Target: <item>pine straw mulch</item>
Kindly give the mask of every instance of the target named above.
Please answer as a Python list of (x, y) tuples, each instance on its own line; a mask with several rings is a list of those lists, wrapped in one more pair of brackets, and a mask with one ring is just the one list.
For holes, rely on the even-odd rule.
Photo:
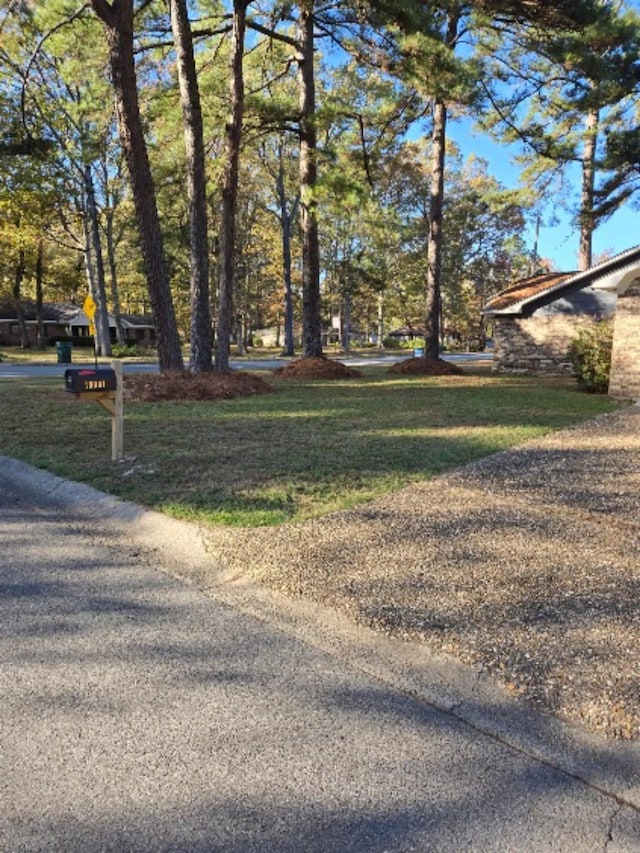
[(420, 357), (416, 358), (414, 357), (395, 364), (388, 369), (388, 373), (401, 374), (442, 376), (440, 375), (463, 375), (464, 371), (459, 366), (441, 359), (427, 359)]
[[(165, 401), (214, 400), (225, 399), (271, 392), (273, 387), (264, 379), (249, 372), (233, 371), (222, 373), (211, 371), (193, 374), (185, 370), (133, 375), (124, 378), (124, 396), (131, 401), (150, 402)], [(280, 378), (333, 380), (363, 377), (361, 372), (338, 361), (323, 357), (301, 358), (271, 372)], [(463, 375), (463, 370), (458, 366), (443, 360), (426, 360), (422, 358), (411, 358), (389, 367), (389, 373), (424, 375)]]
[(127, 400), (144, 402), (173, 401), (218, 400), (272, 392), (272, 386), (261, 377), (248, 373), (237, 371), (222, 373), (211, 371), (194, 374), (187, 371), (168, 371), (152, 374), (140, 374), (124, 377), (124, 393)]
[(348, 367), (342, 363), (325, 357), (304, 357), (296, 360), (281, 368), (274, 370), (274, 374), (281, 378), (304, 379), (329, 379), (360, 378), (363, 374), (356, 369)]

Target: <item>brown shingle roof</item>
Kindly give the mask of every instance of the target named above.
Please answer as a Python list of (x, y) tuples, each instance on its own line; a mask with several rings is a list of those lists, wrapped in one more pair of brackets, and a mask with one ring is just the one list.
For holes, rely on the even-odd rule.
[[(17, 313), (14, 301), (8, 297), (4, 297), (0, 299), (0, 318), (3, 320), (17, 320)], [(42, 309), (43, 319), (46, 322), (64, 322), (56, 305), (48, 303), (43, 303)], [(34, 300), (22, 298), (21, 304), (24, 315), (26, 321), (34, 321), (36, 317), (36, 304)]]
[(640, 245), (636, 245), (581, 272), (545, 273), (518, 281), (491, 299), (483, 308), (483, 313), (492, 314), (509, 314), (514, 315), (520, 313), (539, 299), (553, 299), (567, 288), (579, 288), (594, 287), (598, 289), (615, 290), (620, 284), (622, 274), (629, 276), (637, 275), (640, 268)]
[[(73, 324), (82, 326), (89, 324), (89, 319), (80, 307), (71, 303), (43, 303), (43, 318), (45, 322), (52, 322), (67, 325)], [(121, 314), (121, 318), (127, 327), (153, 328), (153, 316), (144, 315)], [(8, 297), (0, 297), (0, 320), (7, 321), (17, 321), (17, 312), (13, 300)], [(36, 305), (34, 300), (22, 298), (21, 303), (26, 322), (33, 322), (36, 317)], [(109, 315), (110, 325), (114, 326), (113, 318)]]
[(488, 313), (503, 310), (552, 289), (567, 279), (571, 278), (576, 272), (553, 272), (539, 274), (529, 278), (520, 280), (504, 290), (488, 301), (484, 309)]

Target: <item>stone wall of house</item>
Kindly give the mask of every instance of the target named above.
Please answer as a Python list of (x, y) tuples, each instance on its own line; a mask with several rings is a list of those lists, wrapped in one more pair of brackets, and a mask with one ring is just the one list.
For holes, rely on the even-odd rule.
[(535, 315), (530, 317), (498, 316), (494, 317), (494, 351), (493, 370), (499, 372), (571, 375), (571, 366), (567, 358), (567, 349), (570, 343), (576, 336), (579, 329), (595, 322), (595, 317), (566, 314), (553, 314), (549, 315)]
[(640, 401), (640, 279), (636, 279), (624, 294), (619, 294), (614, 329), (614, 335), (609, 395), (617, 399)]

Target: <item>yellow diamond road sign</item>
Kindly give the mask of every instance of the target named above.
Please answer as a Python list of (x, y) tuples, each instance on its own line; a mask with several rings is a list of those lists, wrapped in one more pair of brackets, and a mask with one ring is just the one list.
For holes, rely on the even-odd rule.
[(85, 298), (83, 305), (83, 310), (84, 312), (90, 320), (93, 320), (97, 309), (97, 305), (90, 294)]

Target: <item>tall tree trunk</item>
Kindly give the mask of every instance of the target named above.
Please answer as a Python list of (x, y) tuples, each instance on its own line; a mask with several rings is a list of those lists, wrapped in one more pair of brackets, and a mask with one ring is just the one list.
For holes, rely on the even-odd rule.
[(352, 298), (350, 292), (345, 292), (342, 297), (341, 314), (341, 347), (345, 352), (349, 352), (350, 348), (351, 307)]
[(29, 349), (31, 345), (28, 333), (22, 301), (21, 289), (26, 269), (25, 253), (24, 249), (20, 246), (16, 263), (14, 275), (14, 281), (12, 291), (12, 295), (20, 333), (20, 346), (24, 349)]
[[(432, 134), (431, 141), (432, 147), (430, 176), (431, 180), (429, 206), (429, 229), (427, 247), (426, 313), (425, 326), (425, 360), (439, 359), (442, 300), (441, 289), (444, 185), (446, 146), (447, 109), (444, 95), (440, 94), (433, 99)], [(443, 39), (444, 46), (453, 52), (458, 39), (458, 28), (462, 12), (460, 6), (456, 6), (447, 14)]]
[(581, 196), (579, 220), (580, 230), (580, 237), (578, 266), (581, 271), (588, 269), (592, 264), (592, 239), (594, 227), (594, 211), (595, 163), (599, 117), (598, 111), (592, 111), (587, 115), (585, 136), (582, 157), (582, 173)]
[(279, 218), (281, 226), (282, 242), (282, 261), (284, 292), (284, 344), (283, 355), (292, 357), (295, 353), (292, 282), (291, 234), (292, 226), (297, 211), (298, 199), (295, 200), (290, 211), (287, 202), (284, 175), (283, 148), (280, 144), (279, 151), (279, 164), (276, 185), (280, 214)]
[(246, 327), (245, 322), (245, 318), (243, 314), (239, 313), (236, 319), (236, 331), (237, 353), (240, 357), (246, 355), (245, 344), (245, 331)]
[(191, 311), (190, 334), (190, 369), (195, 372), (210, 370), (212, 366), (211, 319), (209, 284), (209, 256), (207, 227), (205, 155), (201, 106), (193, 48), (192, 35), (189, 22), (186, 0), (170, 0), (172, 30), (176, 53), (178, 76), (183, 117), (187, 172), (187, 184), (190, 218), (190, 305)]
[(43, 311), (43, 280), (44, 258), (44, 241), (42, 236), (38, 236), (35, 272), (36, 304), (36, 327), (37, 345), (39, 349), (44, 350), (46, 346)]
[(93, 294), (97, 307), (94, 319), (96, 334), (96, 353), (103, 356), (111, 356), (111, 346), (106, 291), (104, 263), (100, 235), (98, 217), (91, 167), (88, 163), (84, 169), (84, 180), (89, 230), (94, 262), (94, 285)]
[(238, 174), (244, 103), (243, 59), (247, 0), (234, 0), (230, 83), (231, 111), (226, 125), (225, 142), (225, 170), (222, 197), (222, 220), (220, 238), (220, 269), (217, 332), (215, 355), (215, 368), (217, 372), (229, 371), (229, 355), (233, 317), (234, 275), (234, 263), (236, 236), (236, 218)]
[(291, 228), (292, 222), (290, 216), (286, 215), (282, 222), (282, 253), (284, 293), (284, 341), (283, 356), (295, 356), (294, 326), (293, 297), (292, 285)]
[(299, 132), (300, 142), (299, 172), (300, 180), (300, 218), (302, 242), (302, 274), (303, 308), (302, 357), (318, 357), (323, 355), (322, 343), (320, 288), (320, 264), (316, 194), (317, 168), (315, 98), (313, 0), (305, 0), (300, 4), (298, 27), (298, 75), (300, 126)]
[[(538, 253), (541, 218), (539, 212), (536, 217), (534, 242), (529, 269), (529, 275), (534, 276), (538, 270), (538, 262), (539, 260)], [(510, 276), (508, 276), (506, 280), (510, 280)]]
[(119, 345), (124, 347), (126, 340), (122, 319), (122, 314), (118, 282), (114, 235), (113, 232), (113, 211), (109, 210), (106, 214), (106, 238), (107, 260), (109, 269), (110, 287), (111, 297), (113, 308), (113, 314), (116, 327), (116, 338)]
[(114, 199), (110, 189), (109, 169), (107, 159), (106, 148), (101, 159), (101, 164), (106, 201), (103, 212), (104, 216), (107, 262), (109, 270), (109, 286), (116, 332), (117, 343), (121, 346), (127, 344), (123, 324), (118, 281), (114, 232)]
[(440, 354), (440, 322), (442, 247), (442, 230), (447, 111), (444, 102), (435, 98), (433, 106), (433, 122), (432, 135), (430, 200), (426, 294), (425, 347), (425, 358), (429, 360), (438, 359)]
[(92, 7), (105, 26), (110, 52), (110, 64), (114, 88), (120, 138), (130, 178), (140, 237), (140, 242), (150, 300), (156, 329), (160, 370), (183, 370), (183, 363), (156, 202), (155, 190), (140, 115), (133, 46), (134, 28), (132, 0), (91, 0)]

